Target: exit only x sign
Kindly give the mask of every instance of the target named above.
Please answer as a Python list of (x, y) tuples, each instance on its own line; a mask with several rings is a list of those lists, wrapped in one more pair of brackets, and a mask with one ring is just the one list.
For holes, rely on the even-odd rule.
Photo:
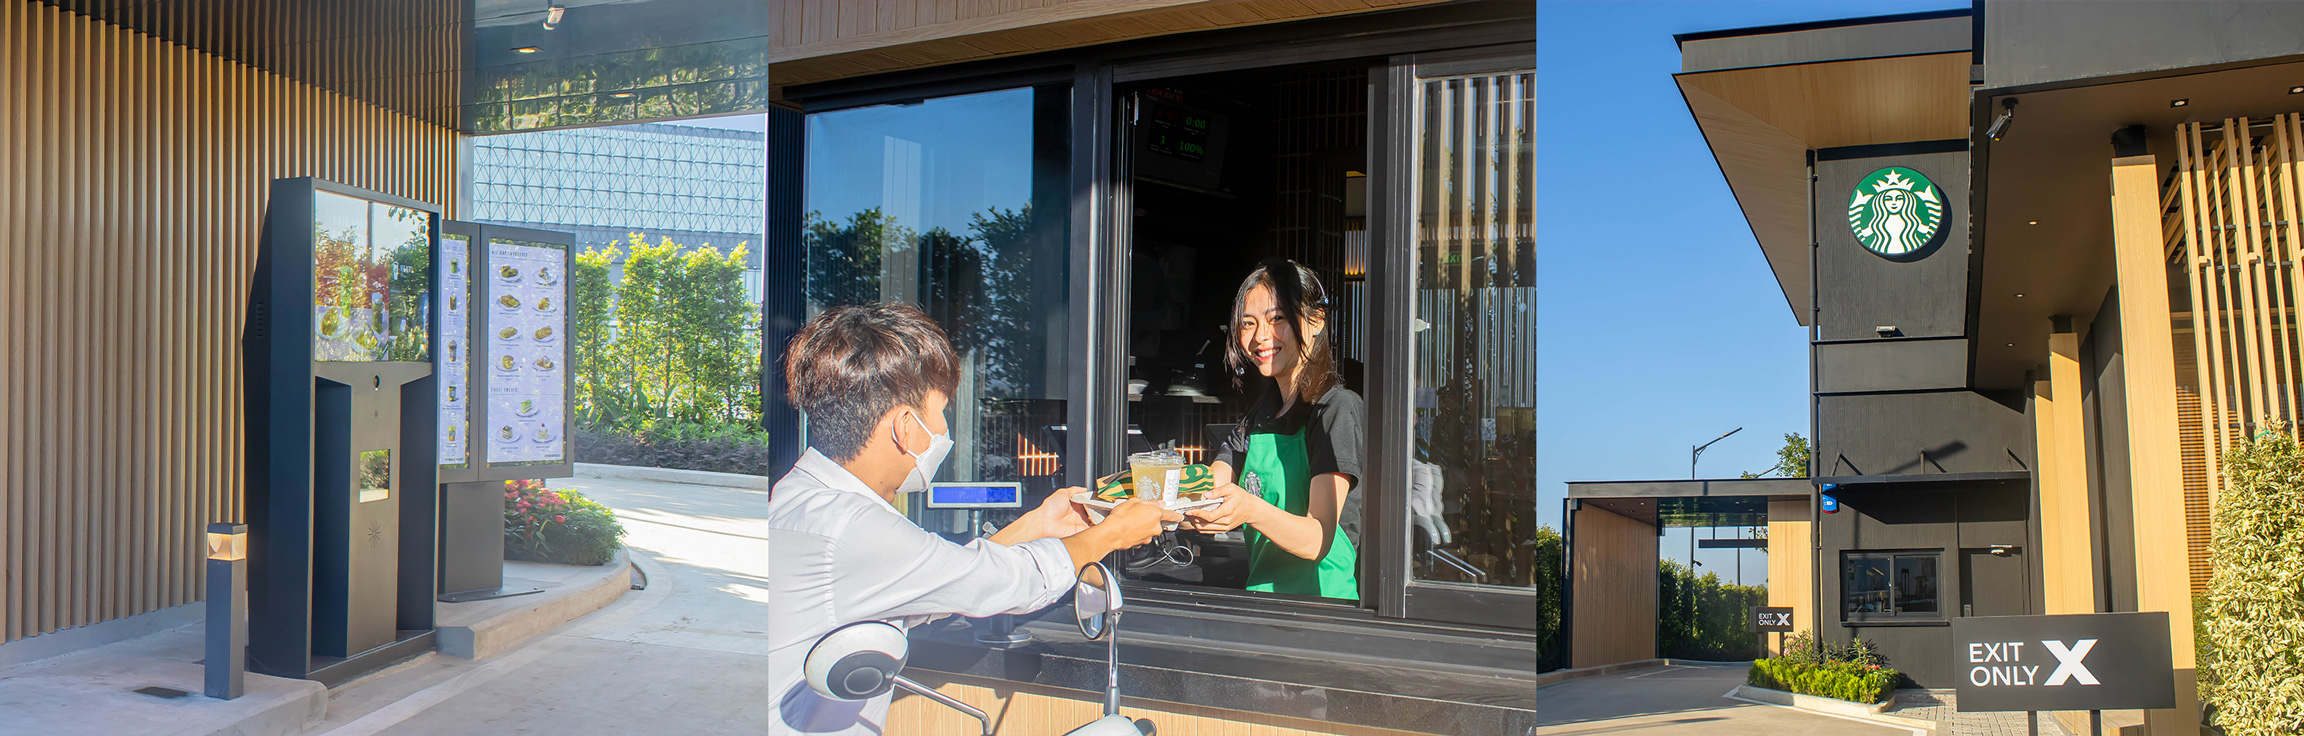
[(2174, 681), (2167, 612), (2038, 616), (1963, 617), (1953, 619), (1953, 662), (1959, 712), (2136, 709), (2174, 707)]

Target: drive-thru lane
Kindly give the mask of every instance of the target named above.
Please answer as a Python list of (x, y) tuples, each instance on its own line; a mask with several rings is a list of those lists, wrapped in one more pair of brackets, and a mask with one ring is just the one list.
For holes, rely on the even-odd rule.
[(756, 734), (766, 720), (766, 491), (626, 480), (564, 479), (549, 481), (554, 488), (572, 488), (616, 510), (628, 530), (627, 548), (647, 576), (648, 589), (627, 593), (620, 600), (505, 653), (476, 662), (437, 655), (351, 683), (332, 694), (328, 721), (308, 734), (335, 736), (454, 736), (490, 734)]
[(1917, 736), (1920, 732), (1913, 729), (1727, 698), (1726, 694), (1743, 682), (1748, 664), (1699, 665), (1673, 664), (1553, 684), (1539, 689), (1539, 730), (1547, 736), (1596, 736), (1602, 734), (1737, 736)]

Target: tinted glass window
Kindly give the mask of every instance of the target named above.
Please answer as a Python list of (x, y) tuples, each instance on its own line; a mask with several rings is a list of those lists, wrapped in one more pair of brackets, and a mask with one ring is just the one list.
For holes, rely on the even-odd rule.
[[(1028, 505), (1044, 497), (1061, 479), (1066, 370), (1068, 174), (1067, 88), (1015, 89), (820, 113), (808, 117), (803, 242), (807, 260), (806, 295), (810, 312), (838, 305), (888, 300), (917, 304), (940, 322), (962, 358), (962, 377), (948, 415), (954, 447), (936, 481), (1022, 481)], [(906, 511), (932, 531), (961, 532), (970, 513)], [(986, 523), (1006, 523), (1014, 512), (984, 512)]]
[(1939, 612), (1939, 553), (1922, 553), (1849, 552), (1844, 555), (1842, 590), (1845, 615), (1875, 617), (1915, 614), (1930, 617)]

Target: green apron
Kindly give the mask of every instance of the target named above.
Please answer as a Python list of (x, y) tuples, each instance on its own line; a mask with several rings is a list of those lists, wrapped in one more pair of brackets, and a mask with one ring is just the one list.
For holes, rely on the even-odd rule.
[[(1358, 600), (1356, 550), (1347, 536), (1337, 529), (1325, 557), (1316, 561), (1300, 558), (1282, 549), (1251, 527), (1246, 533), (1250, 564), (1247, 590)], [(1302, 429), (1293, 434), (1251, 434), (1242, 473), (1257, 475), (1263, 500), (1291, 514), (1307, 516), (1310, 474)]]

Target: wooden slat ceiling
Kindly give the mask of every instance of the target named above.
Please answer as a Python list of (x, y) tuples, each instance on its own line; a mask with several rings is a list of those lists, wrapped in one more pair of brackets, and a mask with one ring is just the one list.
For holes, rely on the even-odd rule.
[(823, 0), (798, 0), (780, 4), (770, 62), (772, 84), (781, 87), (917, 68), (1101, 44), (1152, 36), (1340, 15), (1435, 3), (1443, 0), (1047, 0), (881, 0), (877, 2), (830, 2)]
[(1800, 325), (1809, 325), (1811, 318), (1805, 151), (1818, 148), (1968, 138), (1969, 52), (1950, 53), (1679, 74), (1675, 78), (1769, 262)]

